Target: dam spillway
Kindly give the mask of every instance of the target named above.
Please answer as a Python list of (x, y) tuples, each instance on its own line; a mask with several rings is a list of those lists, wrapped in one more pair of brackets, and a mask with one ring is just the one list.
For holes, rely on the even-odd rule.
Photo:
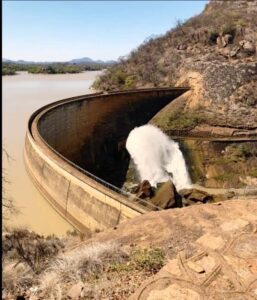
[(70, 222), (81, 231), (87, 228), (93, 230), (102, 229), (114, 226), (123, 221), (145, 212), (147, 208), (137, 203), (133, 202), (125, 195), (116, 190), (113, 186), (120, 187), (124, 181), (129, 161), (128, 153), (122, 146), (132, 128), (147, 123), (156, 113), (170, 102), (188, 90), (188, 88), (164, 88), (160, 89), (147, 89), (110, 93), (106, 94), (98, 93), (80, 96), (57, 101), (38, 110), (32, 115), (28, 123), (25, 145), (24, 157), (27, 170), (35, 184), (49, 202)]

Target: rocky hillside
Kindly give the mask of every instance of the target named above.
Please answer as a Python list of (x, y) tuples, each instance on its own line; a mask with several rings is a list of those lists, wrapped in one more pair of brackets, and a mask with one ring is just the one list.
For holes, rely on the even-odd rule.
[[(168, 106), (155, 117), (154, 123), (166, 130), (192, 130), (217, 134), (227, 135), (244, 134), (257, 135), (257, 57), (256, 53), (257, 41), (257, 0), (251, 1), (210, 1), (201, 14), (184, 22), (178, 22), (177, 26), (169, 31), (163, 36), (156, 38), (152, 38), (130, 53), (129, 57), (110, 69), (94, 83), (93, 87), (99, 90), (109, 91), (113, 90), (154, 87), (185, 86), (190, 86), (191, 90)], [(227, 126), (227, 131), (222, 129)]]
[(24, 231), (4, 233), (3, 242), (3, 269), (2, 298), (6, 300), (17, 299), (31, 300), (50, 299), (107, 299), (112, 300), (135, 299), (171, 299), (176, 300), (187, 299), (256, 299), (257, 253), (257, 201), (244, 199), (242, 200), (233, 200), (220, 203), (193, 206), (180, 209), (165, 210), (160, 212), (151, 212), (122, 223), (115, 227), (100, 233), (95, 233), (93, 237), (78, 243), (68, 238), (62, 240), (52, 237), (45, 239), (35, 234)]

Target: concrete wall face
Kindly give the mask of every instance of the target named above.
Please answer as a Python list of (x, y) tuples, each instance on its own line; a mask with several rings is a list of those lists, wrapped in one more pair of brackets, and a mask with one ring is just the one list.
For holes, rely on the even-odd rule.
[(167, 104), (175, 97), (181, 94), (181, 90), (175, 90), (171, 91), (159, 91), (131, 93), (117, 95), (99, 96), (97, 98), (73, 102), (62, 105), (55, 108), (43, 115), (39, 122), (39, 131), (41, 135), (47, 142), (51, 146), (64, 156), (86, 170), (103, 179), (108, 182), (120, 187), (124, 182), (129, 161), (129, 156), (126, 151), (118, 147), (119, 143), (127, 138), (128, 134), (135, 126), (139, 126), (146, 123), (163, 107)]
[(126, 173), (129, 161), (129, 157), (125, 150), (119, 148), (119, 143), (127, 138), (130, 131), (135, 127), (146, 123), (163, 107), (187, 89), (166, 89), (112, 94), (108, 95), (87, 96), (52, 104), (42, 109), (31, 118), (27, 134), (25, 146), (25, 160), (28, 171), (41, 191), (59, 211), (81, 230), (86, 228), (95, 229), (101, 229), (113, 226), (124, 220), (142, 214), (145, 210), (134, 203), (133, 204), (123, 196), (108, 189), (84, 174), (77, 168), (70, 164), (69, 161), (105, 180), (116, 185), (121, 185)]

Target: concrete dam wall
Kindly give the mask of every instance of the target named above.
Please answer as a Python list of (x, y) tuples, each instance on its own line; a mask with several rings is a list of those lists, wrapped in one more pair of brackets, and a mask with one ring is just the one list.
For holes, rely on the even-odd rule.
[(57, 210), (80, 231), (102, 229), (116, 225), (125, 220), (141, 214), (152, 209), (130, 199), (116, 187), (121, 187), (125, 178), (129, 162), (129, 156), (124, 146), (128, 134), (134, 127), (145, 124), (161, 109), (178, 96), (188, 90), (187, 88), (164, 88), (162, 89), (150, 89), (111, 93), (105, 94), (99, 93), (75, 97), (58, 101), (43, 107), (34, 113), (29, 120), (26, 137), (24, 154), (26, 168), (36, 186)]

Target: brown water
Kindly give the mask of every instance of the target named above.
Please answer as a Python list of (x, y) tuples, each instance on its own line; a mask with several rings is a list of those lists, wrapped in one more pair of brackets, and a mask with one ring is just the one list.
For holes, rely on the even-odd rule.
[(96, 76), (100, 74), (100, 71), (94, 71), (77, 74), (46, 75), (36, 74), (35, 75), (22, 72), (14, 76), (2, 76), (3, 92), (2, 102), (3, 110), (3, 146), (14, 160), (8, 161), (3, 158), (4, 168), (6, 169), (8, 180), (11, 182), (5, 187), (7, 195), (12, 197), (15, 201), (15, 205), (21, 213), (13, 215), (7, 223), (8, 225), (16, 227), (25, 227), (38, 233), (46, 235), (50, 234), (63, 235), (69, 230), (73, 230), (72, 226), (62, 218), (42, 196), (32, 183), (25, 170), (23, 159), (23, 152), (27, 122), (31, 114), (37, 109), (49, 103), (65, 98), (90, 93), (89, 88)]

